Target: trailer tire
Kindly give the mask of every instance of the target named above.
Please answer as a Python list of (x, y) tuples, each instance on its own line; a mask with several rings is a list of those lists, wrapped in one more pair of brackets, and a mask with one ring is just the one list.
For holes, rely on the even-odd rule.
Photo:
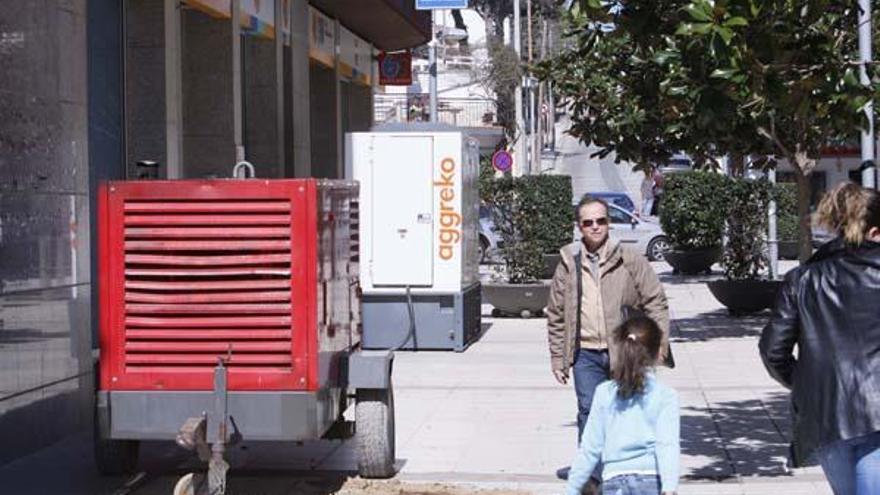
[(104, 439), (100, 438), (96, 435), (94, 442), (94, 456), (96, 468), (102, 475), (112, 475), (131, 474), (136, 470), (138, 461), (139, 447), (139, 441), (135, 440), (118, 440)]
[(393, 392), (390, 387), (386, 389), (358, 389), (355, 413), (355, 421), (359, 475), (364, 478), (391, 478), (395, 473), (394, 467), (395, 457), (395, 427), (393, 397)]
[(105, 438), (100, 427), (101, 421), (101, 415), (98, 407), (95, 407), (93, 413), (93, 455), (96, 468), (101, 475), (117, 475), (134, 473), (137, 467), (140, 442), (136, 440), (122, 440)]

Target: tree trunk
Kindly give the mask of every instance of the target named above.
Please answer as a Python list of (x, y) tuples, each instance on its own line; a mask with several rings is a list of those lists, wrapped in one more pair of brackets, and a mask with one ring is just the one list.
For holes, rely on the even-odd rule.
[(729, 161), (729, 175), (732, 177), (742, 178), (744, 174), (744, 155), (736, 153), (738, 154), (731, 154)]
[(802, 263), (806, 262), (812, 255), (812, 234), (810, 213), (811, 187), (810, 177), (802, 172), (800, 168), (795, 166), (795, 174), (797, 185), (798, 197), (799, 237), (798, 235), (799, 255), (799, 261)]

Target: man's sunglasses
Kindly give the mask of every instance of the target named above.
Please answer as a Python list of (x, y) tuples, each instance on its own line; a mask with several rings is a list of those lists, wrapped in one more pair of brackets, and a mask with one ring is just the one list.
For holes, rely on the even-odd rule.
[(580, 221), (580, 226), (587, 228), (592, 227), (594, 223), (600, 226), (606, 226), (608, 223), (608, 217), (601, 217), (596, 219), (585, 219)]

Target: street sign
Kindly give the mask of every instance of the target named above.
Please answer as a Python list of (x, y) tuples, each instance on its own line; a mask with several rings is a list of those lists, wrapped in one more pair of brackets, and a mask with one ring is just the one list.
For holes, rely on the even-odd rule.
[(402, 52), (389, 53), (385, 52), (380, 53), (378, 57), (379, 74), (380, 78), (379, 85), (400, 85), (407, 86), (413, 83), (411, 64), (412, 56), (411, 51), (407, 50)]
[(468, 0), (416, 0), (416, 10), (453, 9), (468, 9)]
[(511, 154), (507, 151), (503, 150), (499, 150), (494, 153), (492, 157), (492, 164), (495, 169), (501, 172), (507, 172), (511, 170), (513, 163), (513, 158)]

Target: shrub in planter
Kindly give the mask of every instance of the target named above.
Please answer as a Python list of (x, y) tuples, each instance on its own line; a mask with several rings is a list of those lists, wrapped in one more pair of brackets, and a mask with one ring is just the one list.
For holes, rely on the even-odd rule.
[(664, 194), (660, 214), (661, 225), (673, 249), (683, 251), (713, 248), (721, 245), (722, 235), (727, 214), (727, 189), (731, 179), (716, 173), (704, 171), (694, 171), (674, 174), (665, 179)]
[(526, 283), (542, 278), (544, 267), (543, 254), (555, 253), (564, 245), (572, 241), (573, 211), (571, 207), (572, 195), (571, 177), (565, 176), (539, 176), (513, 177), (509, 176), (483, 181), (481, 195), (484, 203), (490, 206), (495, 226), (506, 246), (500, 251), (506, 264), (509, 283)]
[(730, 181), (728, 197), (729, 201), (729, 212), (725, 231), (727, 240), (722, 258), (722, 264), (726, 280), (709, 282), (708, 286), (713, 295), (734, 314), (758, 311), (772, 306), (780, 282), (765, 279), (764, 271), (768, 264), (766, 249), (767, 216), (769, 203), (775, 192), (771, 184), (764, 179), (756, 180), (736, 179)]
[(563, 175), (535, 175), (519, 177), (522, 204), (526, 214), (524, 218), (523, 232), (526, 239), (534, 239), (543, 254), (556, 254), (561, 247), (572, 242), (572, 225), (574, 221), (574, 213), (572, 207), (573, 193), (571, 176)]
[(730, 181), (729, 196), (729, 212), (726, 228), (727, 241), (722, 259), (722, 264), (725, 276), (730, 280), (753, 280), (761, 278), (763, 270), (769, 265), (765, 250), (768, 219), (768, 208), (773, 192), (772, 185), (764, 179), (756, 180), (736, 179)]
[(799, 221), (797, 211), (797, 190), (795, 184), (782, 183), (775, 186), (774, 191), (774, 198), (777, 204), (777, 237), (779, 244), (779, 256), (786, 259), (797, 259), (798, 255), (798, 229)]
[(727, 189), (730, 181), (728, 177), (716, 173), (704, 171), (696, 171), (673, 174), (666, 179), (660, 213), (661, 224), (672, 248), (665, 257), (675, 270), (684, 273), (698, 273), (708, 269), (719, 257), (725, 221), (727, 216)]

